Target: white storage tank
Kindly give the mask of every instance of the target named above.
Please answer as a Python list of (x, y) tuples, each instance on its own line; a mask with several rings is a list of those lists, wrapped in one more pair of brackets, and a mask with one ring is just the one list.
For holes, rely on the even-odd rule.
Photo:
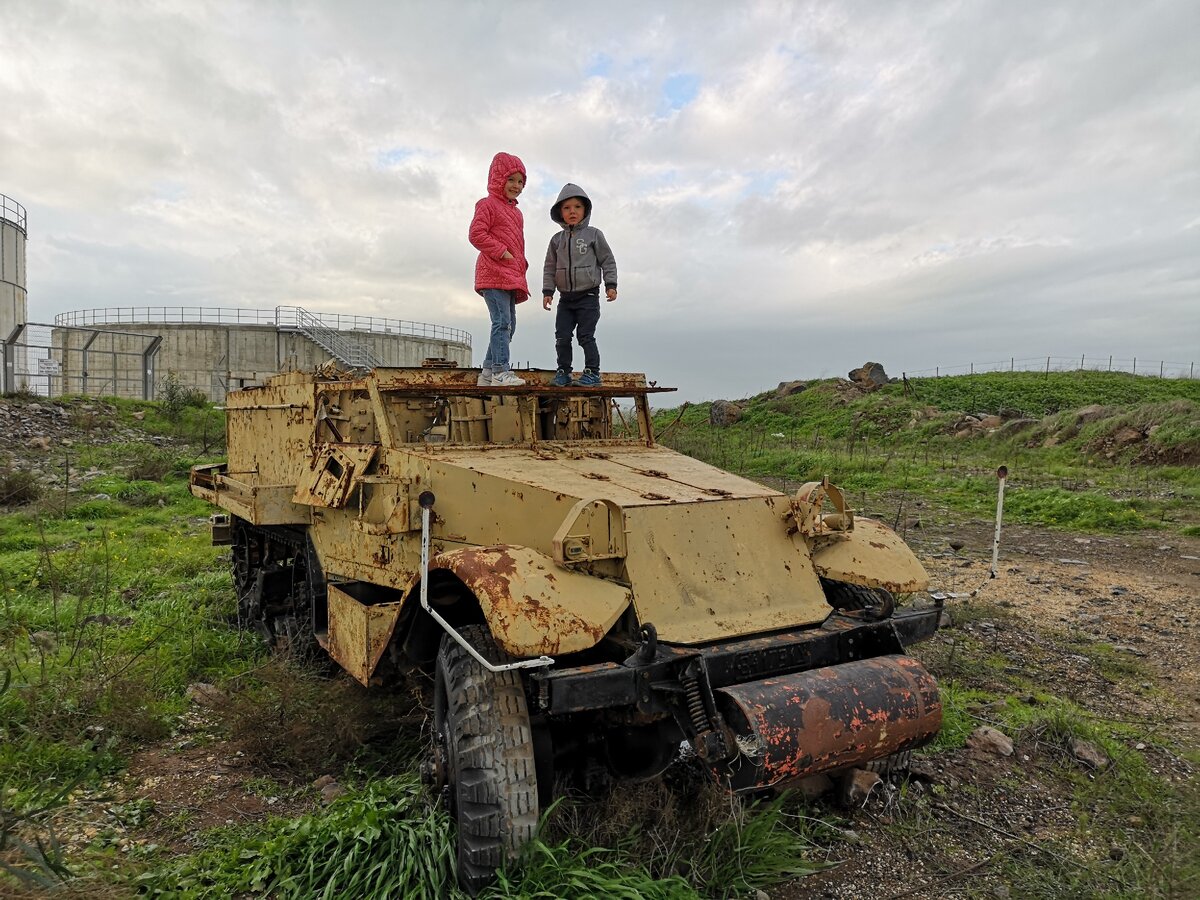
[(27, 229), (27, 220), (25, 207), (6, 195), (0, 193), (0, 340), (9, 337), (17, 326), (27, 321), (26, 253)]

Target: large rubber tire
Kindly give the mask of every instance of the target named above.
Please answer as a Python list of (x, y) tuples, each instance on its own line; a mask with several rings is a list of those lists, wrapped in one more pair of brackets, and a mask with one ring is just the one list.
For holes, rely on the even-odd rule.
[[(533, 737), (521, 675), (516, 670), (491, 674), (448, 635), (443, 638), (437, 659), (435, 681), (434, 738), (444, 755), (450, 811), (457, 821), (457, 859), (460, 885), (473, 897), (495, 880), (496, 869), (515, 855), (534, 835), (539, 818), (538, 791)], [(463, 627), (459, 633), (486, 658), (496, 664), (510, 660), (497, 645), (485, 625)]]

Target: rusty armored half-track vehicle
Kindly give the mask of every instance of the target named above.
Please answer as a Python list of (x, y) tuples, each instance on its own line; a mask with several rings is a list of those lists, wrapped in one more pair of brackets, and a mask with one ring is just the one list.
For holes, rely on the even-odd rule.
[(735, 792), (777, 786), (902, 755), (938, 733), (942, 713), (936, 681), (904, 647), (935, 632), (939, 608), (895, 610), (892, 594), (925, 589), (928, 575), (900, 538), (880, 522), (856, 516), (828, 480), (806, 484), (792, 497), (655, 444), (647, 395), (664, 390), (633, 374), (606, 374), (597, 387), (553, 387), (548, 372), (526, 371), (524, 387), (477, 387), (478, 370), (430, 367), (329, 375), (289, 373), (227, 396), (228, 462), (194, 469), (190, 489), (226, 512), (214, 517), (214, 542), (230, 544), (240, 620), (273, 644), (317, 646), (365, 686), (382, 685), (417, 667), (434, 679), (433, 739), (423, 770), (457, 819), (460, 880), (475, 892), (530, 838), (556, 784), (575, 776), (647, 778), (664, 770), (685, 743), (717, 780)]

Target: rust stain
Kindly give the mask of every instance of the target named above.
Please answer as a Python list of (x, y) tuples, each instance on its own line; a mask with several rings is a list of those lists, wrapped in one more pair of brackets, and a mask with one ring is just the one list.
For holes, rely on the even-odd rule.
[(759, 739), (764, 749), (752, 784), (738, 784), (739, 788), (785, 783), (835, 768), (864, 763), (929, 741), (940, 729), (941, 711), (935, 680), (920, 664), (908, 657), (888, 656), (720, 689), (719, 693), (735, 703), (731, 721), (738, 732)]

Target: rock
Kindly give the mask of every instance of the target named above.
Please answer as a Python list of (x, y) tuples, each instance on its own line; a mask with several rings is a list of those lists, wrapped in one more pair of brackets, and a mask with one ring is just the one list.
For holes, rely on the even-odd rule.
[(1007, 757), (1012, 755), (1014, 751), (1013, 740), (998, 730), (989, 726), (978, 726), (966, 740), (966, 747), (985, 753)]
[(320, 788), (320, 794), (323, 802), (329, 803), (346, 793), (346, 788), (335, 781), (332, 781)]
[(1110, 439), (1111, 444), (1117, 448), (1121, 448), (1126, 447), (1144, 440), (1145, 436), (1143, 432), (1137, 429), (1131, 427), (1125, 426), (1113, 433)]
[(185, 695), (188, 700), (199, 706), (210, 708), (217, 708), (222, 706), (227, 702), (228, 698), (224, 691), (211, 684), (197, 682), (188, 686)]
[(326, 774), (319, 777), (313, 781), (311, 786), (315, 789), (320, 790), (327, 786), (336, 782), (336, 780), (332, 775)]
[(1113, 596), (1120, 596), (1124, 595), (1128, 593), (1128, 589), (1124, 587), (1120, 586), (1111, 586), (1110, 589), (1110, 594)]
[(29, 442), (29, 446), (34, 449), (39, 449), (45, 451), (49, 451), (51, 444), (51, 439), (41, 435), (30, 438)]
[(132, 418), (136, 420), (140, 421), (144, 420), (145, 416), (145, 410), (139, 410), (131, 414)]
[(776, 397), (780, 398), (801, 392), (809, 386), (809, 382), (796, 380), (796, 381), (781, 382), (776, 389)]
[(756, 889), (754, 893), (754, 900), (770, 900), (769, 894), (761, 889)]
[(936, 770), (932, 761), (924, 757), (914, 756), (909, 763), (907, 774), (910, 781), (914, 781), (918, 780), (930, 783), (937, 783), (940, 781)]
[(877, 773), (855, 768), (841, 776), (839, 797), (842, 803), (847, 806), (864, 804), (875, 787), (882, 783), (882, 779)]
[(1114, 651), (1127, 653), (1134, 656), (1141, 657), (1146, 657), (1147, 653), (1139, 649), (1127, 644), (1114, 644), (1113, 649)]
[(44, 630), (30, 633), (29, 639), (32, 644), (44, 653), (54, 653), (57, 649), (57, 641), (53, 632)]
[(832, 779), (828, 776), (823, 774), (818, 774), (803, 779), (795, 785), (795, 789), (799, 791), (805, 800), (814, 800), (831, 791), (834, 787)]
[(874, 391), (888, 383), (889, 379), (882, 365), (875, 362), (866, 362), (862, 367), (852, 370), (848, 373), (849, 379), (860, 387), (868, 391)]
[(742, 417), (743, 411), (741, 407), (734, 403), (724, 400), (716, 400), (711, 403), (710, 410), (710, 424), (719, 427), (725, 427), (735, 423)]
[(1076, 416), (1076, 424), (1080, 425), (1090, 423), (1108, 417), (1111, 413), (1109, 409), (1099, 404), (1092, 404), (1077, 411)]
[(989, 430), (999, 428), (1003, 423), (1003, 419), (998, 415), (989, 415), (983, 417), (978, 420), (980, 427)]
[(1077, 738), (1072, 738), (1069, 745), (1070, 752), (1076, 761), (1083, 763), (1093, 769), (1101, 770), (1107, 767), (1110, 761), (1106, 754), (1099, 748), (1090, 742)]

